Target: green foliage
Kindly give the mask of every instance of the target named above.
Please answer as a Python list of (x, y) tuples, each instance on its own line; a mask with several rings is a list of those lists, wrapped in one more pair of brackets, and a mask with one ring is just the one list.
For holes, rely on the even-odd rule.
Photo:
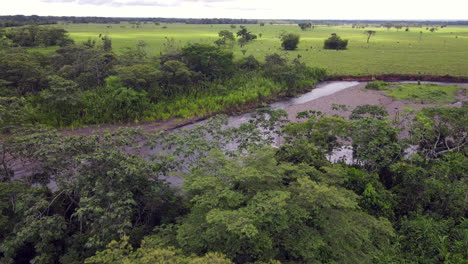
[(299, 23), (298, 25), (301, 29), (302, 30), (304, 31), (309, 30), (312, 28), (312, 24), (309, 22), (301, 22), (303, 23)]
[(129, 88), (123, 87), (119, 79), (116, 77), (111, 76), (106, 79), (106, 87), (109, 92), (107, 96), (106, 100), (108, 108), (108, 112), (111, 116), (111, 120), (120, 120), (125, 122), (130, 121), (141, 120), (146, 110), (149, 109), (149, 102), (146, 91), (138, 92)]
[(247, 70), (249, 71), (258, 69), (260, 66), (260, 62), (252, 55), (243, 58), (237, 62), (239, 70), (240, 69)]
[[(268, 263), (439, 263), (462, 263), (468, 257), (467, 242), (466, 200), (468, 187), (465, 175), (468, 164), (463, 142), (466, 108), (431, 108), (420, 111), (410, 129), (411, 137), (404, 140), (398, 138), (399, 131), (384, 120), (386, 113), (378, 107), (365, 105), (353, 110), (355, 117), (349, 120), (312, 111), (299, 114), (306, 122), (288, 124), (284, 110), (260, 109), (249, 122), (237, 127), (226, 126), (226, 117), (212, 119), (193, 129), (148, 135), (132, 128), (99, 135), (66, 137), (47, 130), (32, 132), (22, 124), (10, 126), (11, 118), (21, 114), (7, 107), (22, 103), (6, 99), (2, 109), (8, 109), (2, 124), (16, 134), (0, 137), (0, 247), (1, 261), (7, 263), (179, 263)], [(446, 143), (451, 149), (437, 149), (437, 155), (428, 155), (430, 149), (421, 144), (412, 157), (406, 158), (401, 154), (407, 142), (430, 142), (435, 135), (447, 136), (459, 145)], [(325, 158), (343, 144), (352, 144), (355, 163), (350, 166), (344, 163), (332, 164)], [(50, 79), (50, 92), (51, 104), (56, 98), (66, 97), (66, 90), (77, 84), (53, 75)], [(183, 194), (177, 194), (159, 179), (160, 175), (184, 175)], [(104, 90), (117, 91), (124, 88), (118, 77), (110, 77)], [(284, 136), (284, 144), (275, 150), (269, 147), (279, 134)], [(31, 169), (15, 176), (24, 182), (10, 180), (17, 167), (26, 167)], [(279, 56), (271, 56), (270, 60), (286, 64)], [(54, 192), (44, 186), (49, 183), (54, 183)], [(236, 146), (236, 150), (224, 149), (225, 145)]]
[(398, 141), (398, 129), (391, 126), (388, 121), (381, 120), (368, 117), (353, 120), (350, 125), (349, 135), (352, 140), (353, 154), (353, 159), (363, 166), (369, 171), (374, 172), (381, 170), (391, 165), (402, 158), (403, 151), (406, 145)]
[(372, 36), (376, 34), (376, 31), (372, 30), (367, 30), (363, 32), (367, 35), (367, 42), (368, 44), (371, 37)]
[(56, 51), (52, 65), (53, 69), (61, 76), (65, 78), (70, 79), (76, 82), (82, 90), (91, 90), (99, 86), (103, 86), (105, 83), (104, 79), (111, 75), (113, 68), (117, 62), (117, 58), (114, 54), (98, 49), (90, 49), (85, 47), (75, 46), (66, 46)]
[(41, 114), (46, 115), (41, 120), (48, 120), (52, 126), (61, 127), (72, 124), (74, 120), (79, 118), (80, 113), (79, 112), (82, 103), (80, 94), (77, 88), (77, 84), (73, 81), (67, 80), (57, 75), (53, 75), (48, 78), (50, 88), (42, 91), (39, 95), (38, 103)]
[(292, 63), (288, 63), (288, 60), (275, 53), (265, 57), (265, 65), (263, 70), (264, 76), (271, 78), (277, 82), (285, 85), (286, 90), (286, 94), (290, 96), (294, 95), (308, 87), (312, 87), (318, 81), (322, 79), (325, 75), (325, 69), (313, 68), (308, 67), (303, 63), (296, 59)]
[(397, 209), (399, 215), (407, 215), (414, 211), (449, 217), (456, 219), (466, 216), (466, 204), (464, 198), (467, 193), (468, 182), (464, 175), (467, 168), (467, 157), (459, 153), (451, 153), (432, 161), (423, 159), (419, 156), (414, 157), (412, 160), (399, 162), (391, 167), (394, 187), (393, 192), (397, 194), (399, 201)]
[(112, 50), (112, 42), (110, 38), (106, 35), (101, 38), (102, 42), (102, 43), (99, 47), (105, 52), (111, 52)]
[(348, 44), (348, 40), (344, 40), (340, 38), (337, 34), (333, 33), (330, 35), (332, 35), (331, 37), (324, 41), (324, 45), (323, 48), (325, 49), (344, 50), (346, 49)]
[(230, 75), (234, 69), (233, 56), (232, 52), (226, 51), (214, 46), (203, 44), (192, 44), (183, 48), (181, 54), (188, 67), (193, 71), (201, 73), (209, 79), (224, 77)]
[(233, 33), (231, 31), (227, 30), (221, 30), (218, 34), (218, 36), (221, 38), (213, 42), (218, 46), (228, 46), (229, 44), (233, 44), (234, 40), (235, 42), (235, 37)]
[[(278, 260), (300, 262), (323, 261), (328, 258), (320, 252), (330, 252), (337, 263), (352, 263), (358, 259), (362, 262), (370, 259), (372, 254), (378, 254), (378, 245), (385, 242), (392, 234), (391, 228), (385, 221), (381, 221), (356, 211), (356, 197), (353, 193), (333, 184), (337, 177), (332, 174), (324, 174), (306, 165), (278, 164), (274, 158), (274, 152), (265, 149), (253, 155), (239, 160), (230, 160), (223, 156), (215, 153), (209, 156), (202, 165), (185, 178), (184, 188), (190, 196), (193, 206), (192, 211), (182, 222), (177, 231), (177, 243), (184, 251), (198, 254), (209, 251), (221, 251), (238, 263), (257, 261), (268, 261), (274, 258)], [(346, 230), (334, 233), (336, 223)]]
[(349, 128), (349, 124), (341, 117), (327, 117), (319, 115), (312, 115), (307, 121), (300, 123), (294, 123), (290, 124), (283, 129), (286, 134), (286, 142), (291, 142), (297, 139), (306, 139), (308, 142), (322, 150), (324, 154), (330, 154), (335, 149), (341, 146), (339, 139), (345, 137)]
[(438, 103), (452, 103), (456, 101), (456, 95), (459, 90), (464, 89), (456, 86), (441, 86), (433, 84), (420, 85), (418, 84), (398, 84), (398, 85), (389, 87), (389, 88), (385, 93), (389, 96), (401, 100), (407, 99), (408, 100), (425, 102)]
[(290, 33), (282, 36), (281, 38), (282, 44), (281, 42), (282, 47), (286, 50), (293, 50), (297, 49), (297, 46), (299, 43), (300, 36), (298, 34)]
[(162, 91), (166, 96), (171, 97), (182, 94), (188, 92), (187, 89), (192, 82), (195, 74), (188, 69), (187, 65), (182, 62), (175, 60), (169, 60), (164, 62), (161, 67), (161, 71), (162, 75), (160, 81), (161, 81)]
[(241, 47), (242, 47), (249, 42), (253, 40), (257, 39), (257, 36), (248, 31), (246, 27), (241, 26), (241, 29), (237, 32), (237, 36), (240, 37), (238, 41)]
[(375, 105), (370, 105), (366, 104), (364, 105), (360, 105), (358, 106), (354, 109), (349, 117), (352, 121), (353, 120), (361, 119), (365, 117), (370, 117), (374, 119), (384, 120), (388, 115), (388, 113), (384, 107), (383, 106)]
[(367, 89), (378, 90), (386, 90), (389, 85), (389, 83), (382, 81), (377, 81), (379, 80), (367, 83), (365, 88)]
[(34, 25), (29, 26), (12, 28), (5, 32), (5, 36), (12, 41), (14, 45), (22, 47), (46, 46), (65, 46), (71, 44), (73, 44), (73, 40), (69, 38), (67, 31), (61, 28), (51, 27), (42, 27)]
[(30, 53), (20, 50), (13, 49), (15, 50), (6, 50), (0, 51), (0, 95), (5, 96), (24, 96), (31, 93), (36, 93), (47, 87), (46, 72), (42, 63), (42, 57), (40, 54)]
[[(41, 173), (43, 186), (53, 179), (56, 189), (53, 194), (47, 187), (23, 189), (21, 185), (13, 182), (0, 185), (1, 189), (9, 190), (2, 193), (0, 201), (2, 228), (0, 250), (7, 260), (30, 261), (41, 263), (55, 263), (60, 258), (64, 260), (81, 259), (102, 248), (112, 240), (128, 234), (138, 237), (138, 230), (147, 230), (172, 218), (172, 212), (180, 216), (178, 200), (167, 186), (156, 178), (162, 167), (160, 163), (147, 161), (142, 158), (125, 152), (123, 148), (134, 147), (138, 152), (137, 138), (140, 134), (134, 130), (121, 130), (101, 135), (78, 137), (62, 137), (52, 133), (35, 133), (10, 138), (9, 154), (22, 157), (20, 164), (34, 163), (33, 173)], [(24, 174), (23, 179), (27, 180), (28, 176)]]
[(30, 118), (34, 115), (33, 110), (27, 102), (25, 98), (11, 97), (0, 97), (0, 135), (10, 133), (19, 128), (25, 126), (31, 125), (32, 121)]
[(158, 69), (151, 65), (147, 64), (137, 64), (130, 66), (123, 66), (116, 69), (119, 78), (124, 86), (132, 89), (139, 92), (146, 91), (152, 100), (157, 100), (158, 96), (159, 84), (161, 77), (161, 73)]
[(402, 220), (400, 227), (400, 232), (402, 236), (400, 243), (407, 260), (416, 263), (462, 263), (468, 256), (466, 250), (460, 250), (460, 245), (466, 246), (466, 235), (467, 219), (462, 219), (462, 223), (457, 226), (450, 220), (439, 220), (426, 216), (417, 216), (413, 218)]
[(419, 146), (421, 154), (428, 158), (435, 158), (449, 152), (459, 152), (466, 155), (467, 151), (466, 145), (466, 128), (468, 125), (468, 107), (465, 105), (459, 108), (445, 107), (439, 107), (425, 108), (416, 115), (414, 124), (411, 128), (411, 142), (414, 144)]
[(134, 251), (132, 246), (129, 244), (128, 237), (124, 236), (120, 242), (114, 241), (108, 244), (105, 250), (97, 252), (95, 256), (86, 259), (85, 263), (90, 264), (115, 264), (119, 263), (150, 264), (231, 264), (233, 263), (222, 254), (216, 253), (208, 253), (201, 257), (192, 256), (188, 257), (184, 255), (177, 249), (169, 247), (170, 248), (155, 248), (147, 245), (146, 240), (143, 241), (141, 247)]

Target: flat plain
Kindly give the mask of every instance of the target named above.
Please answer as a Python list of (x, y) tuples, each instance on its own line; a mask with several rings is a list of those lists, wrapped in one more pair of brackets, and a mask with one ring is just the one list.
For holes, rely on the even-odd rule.
[[(258, 24), (244, 25), (250, 31), (260, 37), (241, 48), (237, 43), (231, 48), (237, 58), (252, 55), (261, 61), (266, 54), (279, 53), (291, 59), (299, 57), (306, 65), (326, 68), (329, 75), (359, 75), (404, 74), (468, 76), (468, 27), (456, 26), (440, 27), (432, 33), (429, 29), (433, 26), (409, 27), (409, 31), (405, 31), (405, 27), (399, 30), (392, 28), (388, 30), (382, 27), (367, 27), (363, 29), (353, 29), (351, 25), (329, 26), (315, 26), (313, 30), (303, 31), (295, 24), (266, 24), (262, 27)], [(218, 32), (222, 30), (231, 30), (234, 34), (240, 29), (238, 24), (234, 29), (229, 25), (155, 24), (142, 24), (138, 26), (126, 23), (119, 24), (73, 24), (63, 25), (75, 42), (79, 43), (92, 39), (98, 40), (99, 36), (107, 36), (111, 38), (114, 51), (119, 54), (129, 47), (135, 47), (139, 41), (143, 41), (147, 44), (146, 48), (149, 55), (158, 55), (164, 51), (166, 44), (182, 47), (188, 43), (213, 43), (218, 37)], [(344, 39), (349, 39), (348, 50), (323, 50), (323, 41), (334, 32)], [(297, 51), (285, 51), (281, 49), (280, 36), (284, 32), (291, 32), (300, 34), (301, 38)], [(367, 44), (366, 30), (376, 31)], [(52, 51), (55, 47), (48, 47), (41, 51)]]

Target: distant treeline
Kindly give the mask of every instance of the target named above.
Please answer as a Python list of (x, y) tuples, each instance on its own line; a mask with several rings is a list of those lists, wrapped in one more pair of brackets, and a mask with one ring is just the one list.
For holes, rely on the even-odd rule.
[(307, 22), (311, 22), (312, 24), (325, 25), (330, 24), (328, 25), (351, 24), (377, 24), (379, 25), (388, 23), (395, 24), (402, 24), (414, 26), (433, 25), (468, 25), (468, 20), (448, 20), (450, 21), (444, 20), (287, 20), (287, 19), (282, 22), (287, 22), (292, 24), (295, 23)]
[(164, 23), (175, 23), (198, 24), (257, 24), (259, 20), (222, 18), (206, 18), (202, 19), (182, 18), (127, 18), (119, 17), (115, 18), (105, 17), (74, 17), (66, 16), (68, 17), (48, 16), (40, 16), (34, 15), (32, 16), (17, 15), (13, 16), (0, 16), (0, 26), (7, 27), (19, 26), (35, 24), (39, 25), (56, 24), (61, 22), (66, 23), (100, 23), (117, 24), (123, 22), (146, 22), (155, 23), (159, 22)]
[(0, 27), (9, 27), (35, 24), (39, 25), (56, 24), (60, 22), (69, 23), (106, 23), (113, 24), (123, 22), (147, 22), (155, 23), (159, 22), (166, 23), (206, 24), (255, 24), (268, 22), (271, 23), (290, 23), (292, 24), (304, 22), (310, 22), (314, 24), (327, 25), (352, 24), (360, 23), (369, 24), (382, 24), (386, 23), (403, 24), (411, 26), (434, 25), (468, 25), (468, 20), (449, 21), (439, 20), (381, 20), (299, 20), (295, 19), (277, 20), (238, 19), (226, 18), (204, 18), (200, 19), (190, 18), (152, 18), (106, 17), (85, 17), (63, 16), (40, 16), (34, 15), (30, 16), (18, 15), (12, 16), (0, 16)]

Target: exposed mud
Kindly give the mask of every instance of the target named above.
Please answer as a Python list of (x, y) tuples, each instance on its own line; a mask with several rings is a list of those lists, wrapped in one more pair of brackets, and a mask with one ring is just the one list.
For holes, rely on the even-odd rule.
[[(301, 111), (312, 110), (320, 111), (327, 115), (334, 115), (334, 114), (345, 117), (348, 117), (353, 109), (359, 105), (367, 104), (376, 105), (380, 105), (386, 108), (391, 118), (394, 118), (402, 114), (404, 110), (410, 108), (417, 111), (423, 108), (435, 106), (441, 104), (438, 104), (422, 101), (398, 100), (387, 96), (381, 91), (365, 89), (367, 82), (362, 82), (352, 87), (337, 92), (327, 96), (322, 97), (318, 99), (309, 101), (302, 104), (289, 106), (285, 108), (291, 121), (297, 121), (296, 114)], [(346, 105), (348, 110), (346, 111), (342, 111), (332, 110), (331, 105), (333, 104), (339, 104)], [(459, 102), (467, 100), (466, 95), (460, 93), (457, 97)], [(448, 106), (459, 106), (460, 103), (455, 103), (453, 104), (442, 104)], [(468, 83), (459, 84), (460, 87), (468, 87)], [(442, 85), (447, 83), (439, 83)]]

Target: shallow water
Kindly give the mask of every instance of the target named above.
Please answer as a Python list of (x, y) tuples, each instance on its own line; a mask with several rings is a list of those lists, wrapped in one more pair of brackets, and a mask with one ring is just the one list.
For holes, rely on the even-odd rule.
[(330, 95), (343, 90), (350, 88), (359, 84), (359, 82), (355, 81), (338, 81), (334, 82), (330, 82), (318, 84), (316, 88), (309, 92), (301, 95), (301, 96), (287, 100), (274, 103), (270, 105), (271, 108), (276, 109), (283, 109), (289, 106), (301, 104), (326, 96)]

